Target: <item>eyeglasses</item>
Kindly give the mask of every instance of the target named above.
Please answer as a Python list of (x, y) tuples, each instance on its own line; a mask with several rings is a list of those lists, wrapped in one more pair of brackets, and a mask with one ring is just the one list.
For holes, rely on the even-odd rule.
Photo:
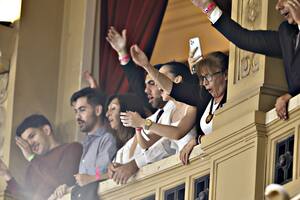
[(209, 82), (211, 82), (213, 78), (213, 76), (214, 76), (218, 74), (223, 73), (223, 70), (210, 74), (206, 74), (208, 75), (202, 76), (200, 75), (199, 77), (200, 85), (203, 85), (204, 79)]

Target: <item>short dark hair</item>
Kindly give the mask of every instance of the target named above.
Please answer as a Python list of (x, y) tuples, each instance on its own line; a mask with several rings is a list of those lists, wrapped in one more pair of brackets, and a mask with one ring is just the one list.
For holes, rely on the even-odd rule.
[(170, 61), (172, 62), (169, 62), (162, 64), (161, 68), (166, 67), (167, 67), (174, 76), (178, 76), (178, 75), (182, 76), (183, 81), (186, 82), (193, 83), (197, 83), (197, 77), (193, 76), (190, 71), (188, 67), (183, 63), (174, 61)]
[(95, 106), (100, 105), (104, 108), (106, 100), (106, 96), (105, 93), (104, 93), (98, 89), (87, 87), (86, 87), (72, 94), (70, 101), (71, 105), (78, 99), (82, 97), (86, 97), (87, 99), (87, 101), (90, 105)]
[(52, 127), (49, 121), (45, 116), (37, 114), (33, 114), (25, 118), (22, 122), (17, 128), (16, 130), (16, 134), (19, 138), (28, 128), (40, 128), (45, 125), (49, 125), (52, 131)]

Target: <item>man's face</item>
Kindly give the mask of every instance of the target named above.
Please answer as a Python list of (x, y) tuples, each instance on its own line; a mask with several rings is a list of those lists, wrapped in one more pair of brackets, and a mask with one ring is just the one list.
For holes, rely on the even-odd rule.
[(73, 102), (72, 106), (73, 106), (75, 113), (75, 117), (78, 124), (81, 132), (88, 133), (94, 131), (94, 130), (96, 127), (97, 122), (101, 113), (97, 115), (96, 112), (96, 107), (93, 106), (89, 104), (86, 97), (81, 97), (76, 100), (78, 101)]
[(145, 81), (145, 92), (147, 95), (149, 102), (152, 106), (154, 108), (159, 108), (163, 106), (164, 104), (161, 96), (161, 92), (157, 86), (156, 85), (153, 79), (148, 75), (147, 74)]
[(42, 155), (48, 152), (50, 148), (50, 144), (49, 139), (51, 132), (51, 128), (47, 125), (44, 126), (40, 128), (29, 128), (24, 131), (21, 135), (21, 138), (28, 142), (33, 152), (38, 155)]
[(288, 5), (287, 1), (289, 0), (278, 0), (276, 6), (276, 10), (278, 10), (283, 17), (287, 20), (289, 24), (296, 24), (294, 17), (290, 10), (290, 5)]

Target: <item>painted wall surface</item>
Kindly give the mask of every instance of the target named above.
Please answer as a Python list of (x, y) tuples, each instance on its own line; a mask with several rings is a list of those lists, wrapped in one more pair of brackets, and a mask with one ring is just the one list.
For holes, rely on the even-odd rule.
[(169, 3), (167, 7), (166, 11), (154, 50), (151, 60), (152, 64), (163, 63), (173, 60), (182, 61), (188, 60), (187, 59), (189, 51), (189, 46), (188, 42), (190, 38), (195, 37), (199, 37), (200, 39), (203, 55), (213, 51), (228, 51), (229, 47), (229, 42), (219, 33), (211, 26), (211, 22), (207, 19), (206, 15), (202, 13), (202, 11), (194, 6), (190, 1), (184, 0), (169, 0)]

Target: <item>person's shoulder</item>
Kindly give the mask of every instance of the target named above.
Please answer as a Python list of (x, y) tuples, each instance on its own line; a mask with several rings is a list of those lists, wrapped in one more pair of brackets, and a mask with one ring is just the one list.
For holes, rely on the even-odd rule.
[(284, 30), (293, 28), (295, 25), (292, 25), (287, 22), (288, 21), (282, 21), (284, 22), (280, 23), (278, 30)]
[(107, 141), (109, 141), (116, 142), (115, 135), (114, 137), (113, 133), (110, 132), (112, 131), (107, 130), (103, 133), (102, 140)]
[(82, 145), (78, 142), (74, 142), (70, 143), (67, 143), (63, 145), (64, 149), (67, 150), (82, 150)]

